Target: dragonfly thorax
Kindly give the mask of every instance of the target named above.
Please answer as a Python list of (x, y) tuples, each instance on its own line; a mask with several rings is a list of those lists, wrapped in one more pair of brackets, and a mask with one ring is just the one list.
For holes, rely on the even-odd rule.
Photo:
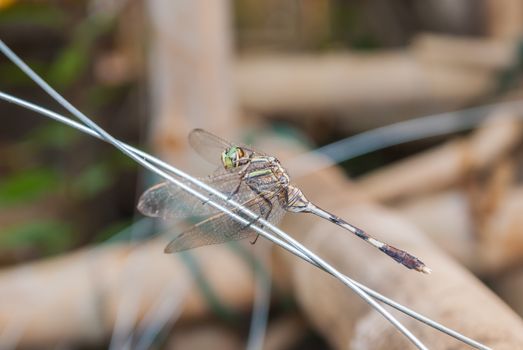
[(255, 192), (277, 192), (283, 188), (285, 188), (289, 185), (290, 181), (288, 174), (277, 159), (273, 157), (262, 155), (252, 154), (248, 159), (248, 164), (244, 171), (243, 179), (248, 183), (251, 188), (256, 188)]
[(278, 179), (279, 183), (283, 186), (286, 187), (290, 184), (290, 180), (289, 176), (287, 172), (281, 165), (278, 160), (274, 158), (273, 162), (274, 166), (273, 168), (273, 172)]

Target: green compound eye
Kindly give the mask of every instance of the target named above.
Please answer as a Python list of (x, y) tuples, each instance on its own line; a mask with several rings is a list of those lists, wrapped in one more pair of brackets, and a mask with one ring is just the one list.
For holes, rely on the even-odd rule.
[(235, 152), (235, 147), (231, 147), (223, 152), (222, 155), (222, 162), (225, 168), (226, 169), (230, 169), (234, 167), (234, 161), (236, 150)]
[(229, 149), (227, 152), (227, 156), (231, 158), (232, 159), (236, 158), (236, 155), (238, 151), (238, 148), (234, 146), (230, 148)]
[(236, 167), (240, 165), (239, 162), (245, 155), (245, 153), (243, 149), (239, 147), (233, 146), (226, 150), (222, 153), (222, 162), (224, 166), (226, 169), (230, 169)]

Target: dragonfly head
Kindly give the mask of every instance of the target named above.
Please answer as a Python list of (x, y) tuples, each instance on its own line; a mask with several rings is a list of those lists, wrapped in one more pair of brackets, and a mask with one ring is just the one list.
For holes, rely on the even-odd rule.
[(241, 147), (233, 146), (223, 151), (221, 157), (222, 163), (225, 169), (232, 169), (241, 165), (241, 161), (246, 155), (246, 153)]

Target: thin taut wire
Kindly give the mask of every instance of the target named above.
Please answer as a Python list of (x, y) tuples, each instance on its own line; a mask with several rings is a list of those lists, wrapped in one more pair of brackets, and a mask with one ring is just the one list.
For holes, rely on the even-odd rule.
[[(373, 297), (398, 310), (432, 327), (457, 339), (469, 345), (478, 349), (489, 349), (488, 347), (471, 339), (424, 316), (402, 305), (353, 280), (363, 290)], [(66, 117), (37, 105), (5, 93), (0, 92), (0, 98), (6, 101), (36, 112), (67, 125), (96, 138), (103, 139), (97, 133), (81, 124), (74, 121)], [(173, 170), (170, 165), (146, 153), (139, 151), (131, 146), (125, 145), (129, 150), (157, 165), (169, 171)], [(312, 264), (319, 267), (305, 255), (287, 243), (275, 237), (272, 241), (288, 250), (292, 253)]]
[[(114, 146), (141, 165), (167, 180), (173, 183), (189, 193), (219, 210), (225, 213), (235, 220), (244, 225), (249, 225), (253, 229), (263, 236), (268, 239), (274, 238), (271, 234), (226, 208), (212, 201), (204, 195), (158, 168), (154, 166), (143, 158), (129, 150), (126, 145), (112, 136), (81, 112), (64, 98), (40, 77), (8, 47), (0, 39), (0, 49), (7, 57), (48, 94), (70, 112), (95, 132), (104, 140)], [(261, 219), (255, 214), (234, 201), (228, 200), (229, 203), (245, 214), (258, 221), (262, 225), (267, 227), (301, 251), (323, 269), (336, 277), (351, 289), (390, 322), (416, 346), (420, 349), (427, 349), (427, 347), (392, 315), (360, 288), (351, 280), (342, 278), (345, 277), (337, 270), (314, 254), (305, 247), (294, 240), (287, 234), (274, 226), (265, 220)], [(208, 191), (226, 200), (228, 198), (223, 194), (195, 179), (191, 176), (184, 173), (186, 179), (196, 184), (201, 188), (208, 187)], [(173, 167), (180, 173), (182, 172)]]
[[(412, 141), (468, 130), (476, 126), (485, 119), (488, 112), (501, 109), (522, 109), (523, 101), (518, 100), (495, 103), (456, 111), (439, 113), (395, 123), (363, 132), (353, 136), (331, 143), (295, 157), (286, 165), (291, 169), (295, 177), (317, 171), (329, 166), (384, 148)], [(328, 158), (320, 162), (310, 160), (315, 159), (319, 156)]]
[[(277, 238), (272, 236), (257, 227), (253, 227), (262, 235), (292, 253), (334, 275), (345, 284), (354, 289), (351, 285), (355, 285), (374, 297), (375, 298), (449, 335), (473, 347), (480, 349), (489, 349), (488, 347), (464, 336), (459, 333), (441, 325), (434, 321), (411, 310), (406, 307), (387, 298), (369, 288), (358, 283), (343, 275), (338, 272), (333, 274), (329, 268), (324, 268), (327, 264), (313, 254), (307, 255), (311, 253), (305, 250), (306, 255), (300, 250), (295, 248), (295, 246), (302, 248), (297, 242), (290, 242), (294, 245), (290, 245)], [(92, 130), (67, 118), (43, 108), (4, 93), (0, 93), (0, 98), (12, 103), (14, 103), (52, 118), (93, 136), (102, 139), (104, 137)], [(128, 152), (133, 152), (135, 157), (143, 157), (142, 161), (148, 164), (142, 164), (151, 170), (152, 166), (145, 161), (146, 160), (187, 179), (198, 185), (202, 185), (204, 189), (226, 200), (226, 196), (201, 183), (177, 169), (147, 154), (122, 143), (118, 143)], [(202, 200), (209, 201), (209, 204), (231, 215), (234, 219), (246, 224), (246, 220), (215, 203), (209, 200), (204, 196), (174, 179), (160, 170), (154, 169), (156, 173), (167, 175), (165, 177)], [(0, 40), (0, 49), (6, 53), (4, 44)], [(280, 230), (276, 228), (283, 237), (288, 236)], [(249, 214), (249, 211), (244, 211), (249, 215), (256, 217), (254, 213)], [(424, 348), (422, 344), (415, 344), (420, 348)], [(234, 202), (228, 201), (231, 205), (236, 206)], [(260, 222), (268, 226), (271, 224)], [(387, 318), (396, 326), (395, 322)], [(367, 298), (361, 296), (368, 302)], [(238, 204), (238, 208), (243, 209)], [(356, 292), (360, 295), (356, 288)]]

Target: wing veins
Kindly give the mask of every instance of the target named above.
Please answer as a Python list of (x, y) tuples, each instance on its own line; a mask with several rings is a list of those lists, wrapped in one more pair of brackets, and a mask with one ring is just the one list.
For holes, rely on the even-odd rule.
[[(270, 198), (258, 196), (249, 200), (241, 205), (258, 214), (257, 220), (240, 213), (239, 208), (231, 211), (247, 220), (250, 224), (241, 224), (237, 221), (229, 217), (229, 214), (223, 212), (212, 216), (200, 222), (181, 233), (168, 244), (164, 250), (167, 253), (171, 253), (190, 249), (205, 245), (217, 244), (229, 241), (242, 239), (248, 237), (253, 231), (248, 227), (256, 222), (261, 216), (258, 210), (253, 207), (267, 200), (273, 200), (278, 196), (279, 190), (271, 194)], [(236, 228), (231, 232), (227, 233), (223, 232), (209, 232), (201, 227), (206, 225), (213, 226), (220, 226), (227, 220), (235, 221), (233, 225), (243, 225)], [(284, 209), (277, 207), (273, 209), (275, 213)], [(278, 205), (276, 202), (272, 205)], [(223, 226), (227, 226), (225, 223)], [(242, 233), (242, 231), (247, 231)]]

